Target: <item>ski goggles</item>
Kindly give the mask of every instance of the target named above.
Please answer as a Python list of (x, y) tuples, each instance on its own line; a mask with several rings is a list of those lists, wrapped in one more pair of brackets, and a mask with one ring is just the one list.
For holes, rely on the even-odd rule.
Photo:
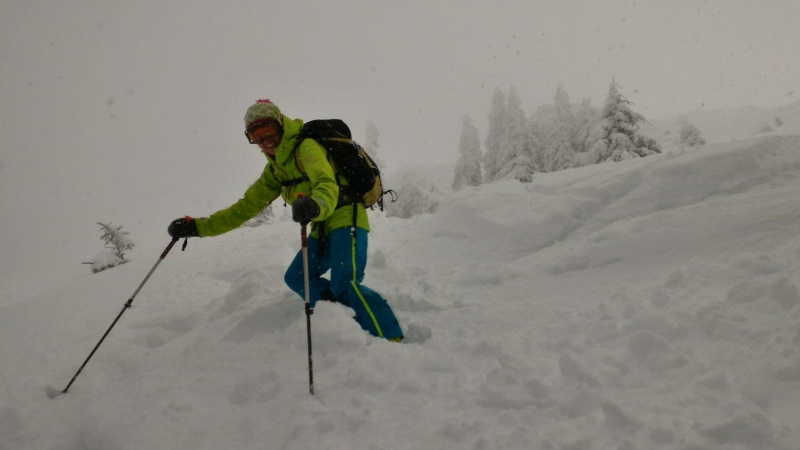
[(250, 144), (259, 144), (264, 142), (280, 140), (282, 134), (282, 130), (278, 122), (273, 119), (268, 119), (256, 122), (247, 127), (244, 133)]

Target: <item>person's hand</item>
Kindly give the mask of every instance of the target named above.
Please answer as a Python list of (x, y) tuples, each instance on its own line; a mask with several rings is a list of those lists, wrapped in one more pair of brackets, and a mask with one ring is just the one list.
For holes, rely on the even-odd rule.
[(192, 218), (188, 216), (177, 219), (171, 222), (168, 228), (169, 235), (175, 238), (195, 237), (199, 236), (196, 224)]
[(294, 221), (300, 223), (307, 223), (318, 216), (320, 213), (319, 205), (310, 197), (303, 197), (301, 196), (292, 203), (292, 216)]

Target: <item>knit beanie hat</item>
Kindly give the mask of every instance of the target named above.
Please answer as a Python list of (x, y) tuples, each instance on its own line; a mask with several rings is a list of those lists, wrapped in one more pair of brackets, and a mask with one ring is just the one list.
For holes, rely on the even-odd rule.
[(261, 99), (256, 101), (256, 103), (249, 107), (244, 118), (246, 128), (247, 127), (256, 122), (268, 119), (275, 119), (282, 128), (283, 124), (283, 117), (279, 108), (268, 99)]

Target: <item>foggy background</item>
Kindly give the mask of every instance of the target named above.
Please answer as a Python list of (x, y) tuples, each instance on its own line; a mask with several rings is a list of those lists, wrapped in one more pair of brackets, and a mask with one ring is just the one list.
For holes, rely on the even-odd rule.
[(309, 2), (219, 1), (37, 1), (0, 3), (0, 262), (0, 300), (14, 300), (35, 294), (38, 277), (70, 277), (88, 270), (79, 264), (101, 249), (97, 220), (122, 225), (137, 243), (164, 235), (155, 247), (166, 245), (168, 221), (185, 214), (204, 216), (232, 203), (258, 175), (266, 161), (242, 136), (244, 110), (257, 98), (271, 98), (287, 116), (306, 119), (340, 117), (349, 123), (357, 140), (363, 138), (368, 120), (380, 130), (380, 155), (389, 170), (412, 164), (455, 163), (463, 115), (470, 115), (484, 140), (492, 91), (516, 85), (527, 114), (552, 101), (557, 84), (561, 82), (574, 103), (588, 97), (601, 106), (613, 75), (638, 112), (650, 119), (677, 113), (744, 106), (775, 107), (797, 99), (794, 93), (800, 74), (800, 42), (797, 38), (800, 4), (792, 1), (646, 1), (485, 2), (365, 1)]

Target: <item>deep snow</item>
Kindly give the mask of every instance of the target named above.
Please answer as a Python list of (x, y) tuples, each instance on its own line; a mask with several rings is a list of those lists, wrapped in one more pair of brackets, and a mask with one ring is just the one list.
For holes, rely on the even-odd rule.
[(135, 249), (128, 264), (94, 275), (86, 273), (39, 295), (0, 307), (0, 448), (17, 449), (611, 449), (797, 449), (800, 441), (800, 182), (800, 137), (774, 134), (687, 150), (668, 147), (663, 155), (536, 176), (531, 184), (504, 182), (443, 194), (438, 212), (401, 221), (374, 212), (366, 284), (387, 295), (408, 335), (405, 344), (392, 344), (364, 334), (344, 307), (320, 301), (312, 318), (316, 397), (308, 395), (305, 320), (302, 302), (282, 284), (283, 272), (299, 246), (299, 230), (279, 205), (276, 223), (240, 229), (215, 239), (191, 239), (185, 253), (174, 247), (67, 394), (49, 399), (46, 390), (62, 390), (170, 241), (161, 229)]

